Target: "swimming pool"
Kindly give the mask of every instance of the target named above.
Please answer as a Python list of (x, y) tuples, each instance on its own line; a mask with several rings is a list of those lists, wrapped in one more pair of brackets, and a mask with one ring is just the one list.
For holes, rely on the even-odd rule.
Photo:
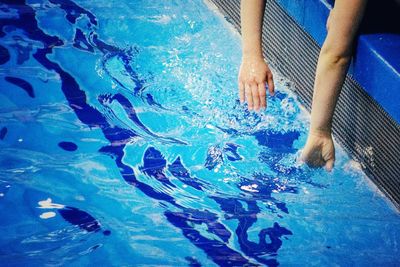
[(1, 265), (99, 265), (103, 266), (156, 265), (187, 266), (290, 265), (358, 266), (395, 265), (399, 263), (400, 216), (338, 146), (336, 167), (332, 173), (310, 169), (295, 162), (300, 148), (305, 144), (309, 117), (290, 90), (291, 82), (276, 74), (278, 94), (268, 100), (268, 110), (260, 114), (248, 112), (237, 103), (236, 74), (241, 55), (239, 36), (208, 2), (198, 1), (84, 1), (50, 0), (46, 1), (2, 1), (1, 12), (0, 58), (2, 77), (0, 81), (0, 208), (2, 216), (0, 223), (0, 249)]

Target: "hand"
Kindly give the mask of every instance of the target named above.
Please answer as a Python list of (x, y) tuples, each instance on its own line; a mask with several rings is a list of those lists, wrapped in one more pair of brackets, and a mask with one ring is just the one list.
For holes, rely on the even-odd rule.
[(261, 108), (266, 108), (266, 82), (268, 85), (270, 95), (274, 95), (274, 89), (273, 76), (268, 66), (264, 60), (262, 56), (243, 56), (242, 63), (240, 69), (238, 78), (240, 102), (244, 104), (245, 98), (248, 105), (248, 109), (257, 111)]
[(301, 159), (303, 161), (307, 164), (312, 167), (321, 167), (325, 166), (326, 170), (331, 171), (334, 165), (335, 157), (335, 150), (332, 138), (331, 133), (327, 131), (311, 130), (310, 132), (305, 146), (302, 152)]

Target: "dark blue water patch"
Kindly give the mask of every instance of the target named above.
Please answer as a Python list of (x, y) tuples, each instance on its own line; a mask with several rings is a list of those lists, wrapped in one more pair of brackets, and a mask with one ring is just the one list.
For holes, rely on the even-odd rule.
[(277, 91), (276, 93), (275, 91), (274, 98), (278, 99), (282, 101), (283, 99), (287, 98), (287, 94), (283, 92), (279, 91)]
[(80, 228), (87, 231), (88, 232), (95, 232), (100, 231), (101, 228), (99, 222), (92, 216), (86, 212), (73, 207), (67, 207), (58, 210), (59, 214), (68, 222), (79, 227)]
[(126, 52), (124, 52), (119, 54), (119, 58), (123, 61), (124, 67), (126, 71), (129, 75), (131, 79), (135, 84), (135, 87), (132, 89), (135, 95), (139, 95), (143, 92), (145, 80), (141, 79), (131, 66), (131, 64), (133, 57), (137, 52), (138, 54), (138, 50), (137, 48), (133, 48)]
[[(108, 69), (106, 65), (107, 61), (112, 58), (117, 57), (121, 60), (124, 65), (125, 70), (128, 74), (136, 86), (132, 89), (136, 96), (142, 91), (144, 80), (140, 79), (137, 74), (132, 68), (130, 64), (134, 56), (138, 53), (138, 47), (133, 47), (127, 50), (103, 42), (94, 31), (89, 32), (91, 39), (88, 39), (80, 29), (77, 29), (75, 34), (74, 43), (74, 47), (85, 51), (94, 52), (94, 48), (100, 50), (104, 55), (102, 62), (103, 69), (111, 79), (123, 88), (130, 90), (132, 88), (127, 88), (124, 84), (114, 77)], [(97, 19), (93, 14), (77, 5), (73, 1), (65, 0), (52, 0), (51, 2), (59, 5), (67, 14), (67, 18), (72, 24), (76, 24), (76, 19), (82, 15), (87, 15), (90, 19), (90, 23), (88, 24), (88, 28), (93, 29), (97, 24)]]
[[(142, 123), (138, 117), (136, 112), (133, 106), (129, 100), (126, 97), (119, 93), (113, 95), (108, 94), (104, 95), (100, 95), (98, 98), (99, 102), (104, 106), (107, 107), (106, 103), (111, 102), (115, 100), (122, 106), (127, 115), (130, 120), (140, 128), (147, 134), (160, 140), (163, 140), (164, 142), (182, 144), (182, 145), (186, 145), (187, 143), (180, 140), (168, 137), (162, 137), (152, 132)], [(137, 136), (137, 133), (136, 133), (131, 130), (126, 130), (127, 132), (131, 131), (132, 133), (128, 135), (134, 136)], [(128, 140), (128, 138), (127, 138), (123, 140)]]
[(20, 65), (29, 60), (31, 52), (32, 52), (33, 48), (32, 43), (29, 42), (24, 40), (21, 36), (13, 36), (13, 40), (16, 42), (14, 44), (10, 45), (17, 53), (17, 64)]
[(51, 47), (55, 46), (62, 45), (62, 41), (58, 38), (54, 36), (47, 35), (42, 31), (38, 28), (37, 22), (35, 16), (35, 12), (30, 6), (26, 5), (24, 0), (1, 0), (5, 4), (16, 5), (18, 8), (17, 12), (19, 16), (0, 20), (0, 37), (4, 37), (6, 33), (5, 32), (5, 26), (9, 26), (22, 29), (24, 30), (26, 34), (34, 40), (36, 40), (44, 42), (44, 47)]
[(160, 104), (156, 102), (151, 94), (146, 94), (146, 99), (147, 103), (151, 106), (155, 106), (159, 108), (164, 109)]
[[(74, 43), (74, 47), (85, 51), (94, 52), (94, 47), (105, 54), (102, 63), (103, 69), (111, 79), (123, 88), (130, 90), (132, 88), (127, 88), (124, 84), (114, 77), (108, 69), (106, 65), (107, 61), (112, 58), (117, 57), (121, 60), (124, 65), (125, 70), (129, 75), (136, 86), (132, 89), (136, 96), (143, 88), (144, 81), (140, 79), (130, 65), (132, 58), (138, 53), (138, 49), (135, 47), (125, 50), (115, 46), (103, 42), (94, 31), (89, 32), (91, 39), (87, 38), (81, 29), (77, 29), (75, 34)], [(72, 24), (76, 24), (76, 19), (82, 15), (87, 15), (90, 19), (90, 23), (88, 24), (88, 28), (94, 28), (97, 24), (97, 19), (93, 14), (77, 5), (73, 2), (68, 0), (53, 0), (50, 2), (61, 5), (59, 6), (67, 13), (67, 18)]]
[(67, 151), (75, 151), (79, 148), (78, 147), (75, 143), (71, 142), (62, 141), (64, 142), (60, 142), (59, 141), (58, 146)]
[(34, 98), (35, 97), (34, 90), (31, 84), (28, 82), (20, 78), (10, 76), (6, 76), (5, 79), (8, 82), (22, 89), (32, 98)]
[[(52, 211), (56, 212), (60, 215), (62, 219), (71, 224), (76, 226), (80, 229), (89, 232), (100, 232), (102, 229), (101, 225), (97, 219), (93, 216), (87, 212), (72, 206), (66, 206), (61, 204), (57, 204), (53, 202), (54, 198), (56, 200), (57, 198), (44, 192), (33, 189), (27, 188), (24, 192), (24, 199), (26, 199), (28, 206), (32, 208), (32, 210), (35, 214), (40, 213), (44, 211)], [(61, 221), (53, 221), (55, 227), (59, 227), (58, 224)], [(45, 205), (41, 204), (41, 202), (47, 202), (47, 204)], [(41, 205), (38, 207), (37, 202)], [(56, 205), (47, 205), (48, 204), (54, 204)], [(50, 219), (49, 223), (53, 222)], [(103, 230), (106, 231), (112, 232), (108, 230)], [(44, 198), (47, 201), (43, 201)]]
[(188, 261), (188, 266), (191, 267), (200, 267), (202, 266), (200, 262), (196, 259), (196, 258), (188, 256), (184, 258)]
[(276, 132), (268, 129), (266, 130), (261, 130), (254, 133), (254, 135), (260, 145), (263, 146), (273, 149), (276, 151), (284, 151), (288, 153), (296, 151), (293, 147), (293, 143), (299, 138), (300, 134), (298, 131), (278, 132)]
[(232, 143), (226, 143), (223, 149), (224, 153), (226, 156), (228, 160), (233, 161), (238, 161), (243, 159), (243, 157), (239, 155), (237, 150), (238, 150), (239, 145)]
[(242, 135), (240, 134), (242, 133), (237, 130), (232, 128), (223, 128), (217, 125), (216, 128), (217, 128), (223, 132), (228, 134), (233, 137), (236, 136)]
[(107, 236), (111, 235), (111, 231), (109, 230), (104, 230), (103, 233), (103, 235)]
[(82, 50), (94, 53), (94, 49), (90, 44), (86, 38), (82, 30), (78, 29), (77, 29), (75, 33), (75, 35), (73, 45), (74, 47), (79, 49)]
[[(248, 207), (246, 211), (241, 202), (236, 198), (232, 198), (212, 197), (220, 206), (222, 210), (226, 213), (226, 219), (234, 219), (238, 220), (238, 225), (235, 232), (236, 233), (241, 250), (247, 255), (268, 266), (278, 266), (279, 264), (275, 258), (277, 252), (283, 244), (281, 238), (286, 235), (292, 235), (293, 233), (289, 230), (275, 222), (273, 227), (266, 228), (261, 230), (258, 235), (259, 239), (258, 243), (248, 240), (248, 231), (253, 224), (257, 221), (257, 214), (261, 211), (257, 205), (256, 201), (245, 201)], [(266, 237), (269, 236), (270, 243), (267, 243)]]
[(289, 213), (288, 209), (286, 205), (286, 203), (280, 202), (276, 202), (275, 204), (277, 208), (284, 212), (288, 214)]
[(0, 140), (4, 140), (5, 136), (6, 136), (8, 131), (7, 127), (2, 127), (0, 131)]
[(182, 230), (183, 235), (193, 244), (204, 251), (215, 263), (221, 266), (259, 266), (250, 262), (238, 252), (234, 250), (229, 247), (224, 243), (215, 239), (210, 239), (201, 235), (199, 231), (194, 228), (193, 224), (199, 224), (204, 222), (195, 218), (189, 213), (176, 212), (166, 211), (165, 215), (168, 221), (176, 227)]
[[(93, 45), (98, 49), (105, 54), (102, 61), (102, 65), (103, 69), (111, 79), (123, 88), (133, 91), (134, 95), (139, 95), (143, 91), (145, 80), (141, 79), (131, 66), (131, 63), (134, 57), (138, 53), (138, 49), (135, 47), (125, 50), (110, 45), (105, 43), (98, 38), (97, 34), (93, 34), (92, 41)], [(124, 85), (124, 83), (115, 78), (112, 74), (108, 69), (106, 63), (111, 59), (117, 57), (123, 64), (126, 72), (131, 80), (135, 84), (134, 88), (129, 88)]]
[(144, 164), (141, 170), (145, 173), (149, 175), (154, 177), (160, 175), (164, 175), (161, 173), (163, 173), (166, 167), (166, 161), (164, 157), (161, 153), (161, 152), (157, 150), (153, 147), (150, 147), (145, 151), (143, 159)]
[(50, 0), (51, 3), (59, 5), (66, 13), (66, 17), (69, 22), (73, 24), (75, 24), (77, 19), (82, 15), (87, 15), (90, 21), (93, 25), (97, 25), (97, 20), (95, 16), (90, 12), (77, 5), (77, 4), (72, 1), (68, 0)]
[(194, 188), (198, 190), (203, 190), (202, 185), (202, 183), (196, 180), (198, 179), (191, 177), (189, 172), (183, 165), (180, 157), (177, 157), (175, 161), (172, 164), (168, 165), (168, 169), (171, 174), (185, 184)]
[(124, 180), (130, 185), (136, 187), (146, 195), (151, 198), (161, 201), (164, 201), (173, 205), (177, 207), (182, 208), (179, 204), (177, 204), (174, 198), (167, 194), (163, 192), (159, 192), (149, 185), (138, 180), (137, 179), (135, 174), (133, 168), (127, 165), (122, 161), (124, 154), (124, 150), (125, 144), (120, 144), (122, 145), (105, 146), (100, 149), (100, 152), (108, 154), (114, 157), (115, 162), (118, 167), (121, 174)]
[(166, 165), (166, 161), (164, 157), (161, 153), (161, 152), (156, 149), (153, 147), (149, 147), (145, 152), (143, 158), (143, 166), (139, 168), (141, 171), (149, 176), (157, 179), (157, 180), (170, 187), (176, 187), (175, 185), (171, 183), (165, 174)]
[[(70, 223), (79, 227), (79, 228), (88, 232), (98, 232), (101, 230), (101, 226), (99, 222), (92, 216), (88, 213), (86, 212), (73, 207), (71, 207), (67, 206), (63, 208), (58, 210), (59, 214), (63, 217), (63, 219)], [(109, 230), (104, 230), (103, 235), (107, 236), (111, 235), (111, 231)]]
[(222, 224), (218, 221), (218, 216), (214, 213), (211, 212), (207, 210), (200, 210), (189, 208), (185, 208), (183, 214), (186, 216), (190, 217), (191, 221), (196, 224), (203, 224), (207, 225), (207, 231), (210, 233), (214, 234), (219, 237), (222, 241), (227, 242), (228, 242), (230, 237), (231, 237), (231, 232)]
[[(248, 206), (249, 210), (247, 212), (243, 207), (241, 201), (246, 201), (246, 204), (250, 202), (243, 199), (242, 199), (231, 197), (225, 197), (213, 196), (212, 199), (216, 201), (220, 206), (221, 208), (225, 213), (225, 218), (228, 219), (239, 219), (243, 216), (253, 215), (252, 216), (254, 220), (256, 220), (256, 216), (260, 211), (259, 206), (255, 205)], [(252, 203), (255, 201), (249, 201)]]
[(106, 43), (101, 40), (96, 33), (93, 32), (92, 38), (92, 42), (96, 48), (100, 50), (103, 53), (110, 56), (109, 57), (122, 55), (127, 52), (120, 48)]
[(207, 169), (211, 170), (215, 168), (218, 165), (223, 163), (223, 152), (219, 145), (214, 145), (216, 146), (210, 146), (208, 149), (207, 154), (206, 161), (204, 165)]
[(133, 106), (127, 98), (121, 94), (118, 93), (114, 95), (103, 95), (99, 96), (99, 100), (102, 104), (106, 101), (113, 101), (115, 100), (121, 105), (128, 116), (129, 119), (138, 126), (144, 131), (149, 134), (151, 134), (151, 133), (147, 128), (140, 120), (138, 117), (136, 112)]
[(2, 65), (6, 63), (10, 60), (10, 54), (8, 50), (8, 49), (1, 45), (0, 46), (0, 65)]
[(191, 118), (196, 117), (202, 118), (205, 117), (196, 112), (190, 109), (186, 106), (182, 106), (181, 109), (185, 115), (186, 114), (188, 116), (193, 117)]
[[(9, 8), (8, 6), (4, 6), (4, 5), (0, 7), (0, 15), (2, 19), (9, 18), (13, 18), (18, 17), (18, 13), (17, 12), (14, 8)], [(4, 2), (3, 0), (2, 2)]]

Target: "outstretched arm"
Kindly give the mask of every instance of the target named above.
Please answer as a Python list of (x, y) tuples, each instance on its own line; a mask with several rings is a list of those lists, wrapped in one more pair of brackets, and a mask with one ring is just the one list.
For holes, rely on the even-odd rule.
[(266, 62), (264, 61), (262, 47), (262, 24), (264, 12), (265, 2), (264, 0), (241, 0), (241, 17), (242, 45), (243, 49), (242, 54), (242, 63), (240, 68), (238, 80), (239, 90), (239, 95), (241, 103), (247, 101), (249, 110), (258, 110), (266, 107), (266, 84), (267, 82), (270, 94), (274, 94), (273, 76)]
[(352, 48), (354, 41), (366, 4), (367, 0), (336, 0), (327, 23), (328, 33), (321, 50), (317, 66), (312, 106), (310, 130), (307, 142), (302, 154), (302, 159), (311, 166), (319, 167), (324, 166), (330, 171), (333, 167), (335, 157), (335, 153), (331, 133), (332, 119), (335, 108), (346, 74), (352, 54)]

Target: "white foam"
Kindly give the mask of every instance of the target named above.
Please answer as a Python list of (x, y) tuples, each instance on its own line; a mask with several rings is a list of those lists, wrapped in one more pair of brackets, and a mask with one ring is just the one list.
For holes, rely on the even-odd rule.
[(260, 192), (257, 190), (253, 188), (258, 188), (253, 186), (255, 185), (244, 185), (240, 187), (241, 189), (249, 192)]
[(161, 15), (157, 16), (154, 16), (151, 20), (152, 22), (160, 24), (166, 24), (170, 23), (172, 19), (171, 16), (165, 15)]
[(52, 218), (56, 216), (56, 213), (54, 212), (46, 212), (42, 213), (39, 217), (42, 219), (47, 219)]
[(53, 204), (51, 198), (47, 198), (49, 199), (43, 200), (38, 202), (39, 206), (38, 208), (45, 209), (60, 209), (65, 208), (65, 205), (54, 203)]

